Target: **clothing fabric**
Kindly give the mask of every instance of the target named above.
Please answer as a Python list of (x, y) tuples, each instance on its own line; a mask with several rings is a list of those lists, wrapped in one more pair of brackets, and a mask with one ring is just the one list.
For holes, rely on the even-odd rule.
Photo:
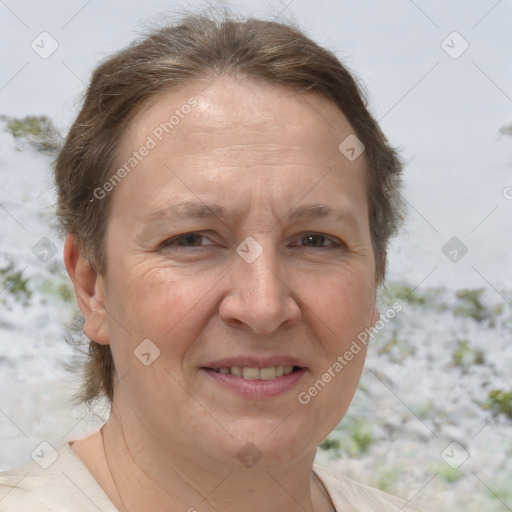
[[(68, 443), (64, 443), (56, 451), (45, 454), (42, 450), (39, 464), (33, 461), (12, 470), (0, 473), (0, 512), (118, 512), (115, 507), (79, 457), (73, 451)], [(327, 468), (315, 464), (313, 470), (325, 487), (335, 507), (337, 512), (421, 512), (404, 501), (381, 491), (358, 483)], [(38, 461), (38, 452), (33, 458)]]

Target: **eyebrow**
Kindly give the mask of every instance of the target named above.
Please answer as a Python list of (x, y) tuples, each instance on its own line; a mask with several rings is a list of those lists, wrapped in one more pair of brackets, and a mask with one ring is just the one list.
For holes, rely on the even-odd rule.
[[(186, 201), (170, 205), (170, 206), (152, 213), (143, 219), (147, 222), (150, 223), (162, 220), (172, 216), (180, 218), (190, 217), (197, 218), (206, 218), (217, 217), (224, 220), (236, 218), (236, 214), (228, 212), (222, 205)], [(291, 210), (282, 217), (293, 221), (304, 220), (331, 216), (336, 214), (339, 219), (351, 220), (356, 221), (357, 217), (353, 211), (334, 208), (323, 204), (312, 204), (301, 206)]]

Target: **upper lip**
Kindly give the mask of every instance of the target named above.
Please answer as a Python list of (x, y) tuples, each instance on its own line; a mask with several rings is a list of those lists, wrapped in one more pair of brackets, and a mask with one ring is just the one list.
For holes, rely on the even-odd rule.
[(305, 367), (304, 363), (293, 357), (281, 355), (275, 355), (273, 356), (258, 357), (250, 356), (231, 357), (208, 362), (202, 365), (203, 368), (219, 369), (223, 367), (227, 368), (235, 366), (257, 368), (264, 368), (280, 366), (290, 366)]

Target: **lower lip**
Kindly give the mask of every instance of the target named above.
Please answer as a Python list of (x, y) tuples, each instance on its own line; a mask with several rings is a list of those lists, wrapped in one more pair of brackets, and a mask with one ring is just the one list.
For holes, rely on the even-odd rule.
[(263, 399), (277, 396), (285, 393), (294, 388), (302, 377), (307, 372), (307, 368), (301, 368), (289, 374), (270, 380), (250, 380), (230, 374), (223, 374), (208, 368), (202, 368), (200, 369), (217, 382), (222, 385), (228, 388), (235, 393), (245, 398), (252, 399)]

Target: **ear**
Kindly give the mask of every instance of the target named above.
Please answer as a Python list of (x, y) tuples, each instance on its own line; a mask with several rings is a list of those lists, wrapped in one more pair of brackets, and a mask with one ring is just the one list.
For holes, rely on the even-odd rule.
[(109, 344), (108, 316), (106, 307), (107, 303), (104, 285), (104, 279), (80, 253), (78, 247), (75, 236), (69, 233), (65, 241), (64, 254), (64, 260), (67, 271), (72, 281), (77, 298), (79, 308), (85, 320), (84, 332), (89, 339), (100, 344)]

